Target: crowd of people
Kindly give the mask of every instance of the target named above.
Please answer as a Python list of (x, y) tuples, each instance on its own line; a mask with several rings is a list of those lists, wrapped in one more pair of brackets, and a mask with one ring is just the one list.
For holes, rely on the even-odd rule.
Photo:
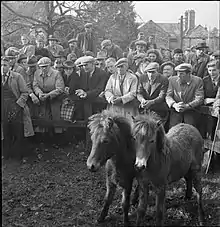
[[(32, 140), (36, 132), (47, 133), (47, 127), (33, 127), (32, 118), (41, 118), (51, 120), (57, 120), (61, 119), (70, 121), (87, 119), (91, 115), (107, 108), (122, 113), (126, 116), (133, 116), (148, 111), (154, 111), (159, 115), (164, 123), (166, 130), (181, 122), (187, 123), (198, 127), (198, 120), (201, 120), (199, 109), (200, 105), (212, 105), (215, 111), (219, 114), (220, 100), (219, 49), (211, 53), (205, 42), (199, 43), (195, 46), (184, 50), (177, 48), (172, 51), (158, 46), (151, 35), (146, 43), (143, 32), (138, 33), (137, 40), (132, 41), (127, 52), (123, 52), (121, 48), (109, 39), (103, 40), (99, 49), (93, 31), (92, 23), (86, 23), (85, 32), (79, 33), (76, 38), (68, 40), (68, 48), (64, 49), (57, 38), (50, 35), (48, 39), (49, 45), (45, 47), (45, 40), (41, 37), (36, 37), (36, 45), (32, 45), (27, 35), (21, 35), (22, 48), (10, 47), (2, 53), (1, 62), (2, 86), (2, 139), (6, 156), (14, 155), (25, 140)], [(61, 133), (66, 129), (54, 128), (53, 133)]]

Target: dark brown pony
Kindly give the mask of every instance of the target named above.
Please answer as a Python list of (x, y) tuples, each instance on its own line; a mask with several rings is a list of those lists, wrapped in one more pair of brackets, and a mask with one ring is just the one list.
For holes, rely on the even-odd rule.
[(136, 160), (135, 165), (137, 169), (141, 170), (139, 176), (140, 194), (137, 215), (137, 225), (139, 227), (146, 210), (146, 205), (149, 189), (149, 181), (156, 189), (157, 198), (156, 201), (156, 225), (163, 225), (165, 194), (166, 186), (172, 182), (177, 181), (183, 177), (185, 178), (187, 188), (185, 198), (188, 199), (192, 197), (192, 185), (194, 185), (197, 195), (199, 219), (200, 226), (203, 224), (204, 218), (204, 214), (202, 202), (201, 171), (203, 156), (203, 140), (198, 130), (194, 127), (188, 124), (179, 124), (171, 128), (166, 135), (160, 120), (157, 115), (153, 113), (149, 113), (148, 115), (138, 116), (134, 120), (133, 131), (136, 147)]
[(129, 120), (124, 117), (114, 113), (111, 111), (104, 110), (102, 113), (95, 114), (89, 118), (89, 122), (88, 126), (90, 130), (91, 135), (92, 145), (91, 152), (87, 160), (87, 166), (90, 171), (97, 171), (101, 166), (105, 165), (106, 175), (106, 182), (107, 188), (104, 205), (100, 215), (97, 221), (99, 222), (103, 222), (108, 212), (109, 207), (113, 200), (117, 184), (123, 188), (123, 196), (122, 200), (123, 214), (123, 221), (125, 226), (129, 225), (128, 224), (128, 214), (130, 203), (130, 195), (131, 193), (133, 180), (136, 174), (135, 169), (135, 162), (136, 154), (134, 148), (134, 143), (132, 135), (131, 128)]

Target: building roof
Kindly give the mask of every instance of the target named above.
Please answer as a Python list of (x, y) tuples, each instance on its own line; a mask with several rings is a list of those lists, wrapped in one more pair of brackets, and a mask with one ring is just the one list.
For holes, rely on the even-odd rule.
[(192, 38), (207, 38), (208, 36), (208, 30), (202, 26), (200, 25), (197, 26), (191, 30), (188, 31), (186, 35), (185, 33), (185, 37)]
[(171, 37), (176, 37), (180, 35), (180, 24), (178, 23), (157, 23), (157, 25), (158, 25), (162, 28), (167, 32), (169, 33)]

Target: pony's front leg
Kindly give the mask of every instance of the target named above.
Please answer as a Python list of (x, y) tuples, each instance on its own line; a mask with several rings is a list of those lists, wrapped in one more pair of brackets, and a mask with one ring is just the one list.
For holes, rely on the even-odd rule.
[(129, 224), (128, 214), (130, 205), (130, 196), (132, 188), (132, 180), (130, 184), (129, 182), (129, 185), (123, 189), (122, 196), (122, 200), (123, 216), (123, 222), (124, 226), (128, 226)]
[(163, 226), (164, 224), (164, 213), (165, 197), (165, 192), (166, 188), (167, 187), (163, 186), (157, 189), (156, 204), (156, 226)]
[(141, 225), (142, 221), (146, 211), (147, 206), (147, 202), (149, 193), (149, 182), (144, 180), (140, 178), (138, 179), (139, 195), (139, 201), (137, 210), (137, 214), (136, 225), (137, 227)]
[(104, 205), (100, 215), (98, 219), (97, 218), (97, 222), (103, 222), (108, 213), (109, 207), (112, 203), (114, 196), (114, 195), (116, 191), (116, 184), (113, 183), (108, 180), (107, 181), (106, 186), (107, 184), (107, 189), (104, 200)]

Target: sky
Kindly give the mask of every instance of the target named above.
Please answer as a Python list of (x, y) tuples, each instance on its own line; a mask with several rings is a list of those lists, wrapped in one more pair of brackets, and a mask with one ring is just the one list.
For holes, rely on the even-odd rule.
[(210, 28), (216, 27), (219, 29), (220, 25), (219, 18), (220, 5), (219, 1), (134, 1), (135, 11), (141, 16), (142, 20), (137, 16), (137, 22), (146, 22), (152, 20), (157, 23), (178, 23), (182, 14), (184, 16), (185, 11), (193, 9), (195, 12), (195, 24), (197, 25), (201, 24), (203, 26), (207, 26), (208, 30)]

